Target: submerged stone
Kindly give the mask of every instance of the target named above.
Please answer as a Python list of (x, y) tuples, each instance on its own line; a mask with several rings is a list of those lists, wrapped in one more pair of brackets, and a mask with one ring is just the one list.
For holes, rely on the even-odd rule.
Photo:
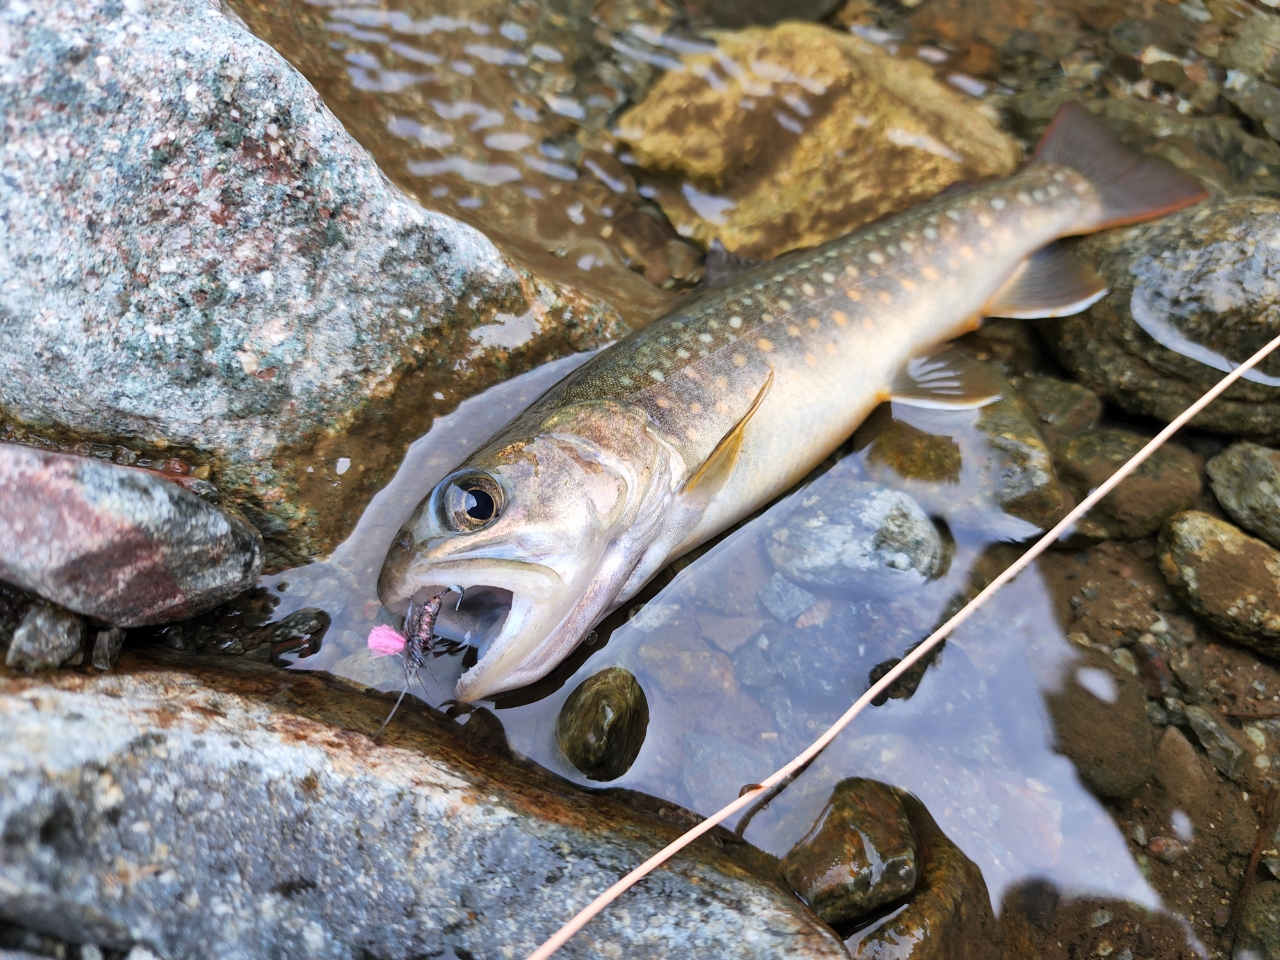
[(611, 667), (586, 679), (570, 695), (561, 708), (556, 724), (556, 740), (561, 750), (573, 765), (590, 780), (611, 781), (623, 775), (633, 764), (644, 742), (649, 720), (648, 704), (641, 686), (630, 672), (620, 667)]
[(1280, 552), (1264, 542), (1246, 535), (1233, 525), (1198, 511), (1187, 511), (1169, 519), (1161, 531), (1159, 542), (1159, 566), (1171, 589), (1190, 609), (1221, 633), (1270, 657), (1280, 656)]
[[(529, 275), (475, 230), (423, 208), (395, 189), (294, 68), (217, 4), (196, 0), (120, 4), (53, 1), (9, 10), (0, 114), (6, 117), (0, 214), (0, 415), (29, 434), (179, 455), (209, 469), (211, 483), (267, 536), (271, 565), (300, 561), (328, 549), (376, 487), (430, 421), (433, 388), (478, 390), (494, 372), (464, 377), (458, 373), (494, 356), (471, 331), (526, 327), (539, 357), (552, 344), (588, 346), (617, 335), (618, 316), (611, 308)], [(359, 417), (379, 412), (375, 443), (348, 432)], [(402, 385), (412, 394), (411, 414), (384, 415)], [(523, 361), (506, 349), (503, 373)], [(340, 458), (355, 462), (351, 473), (338, 474)]]
[(882, 905), (909, 894), (915, 887), (918, 869), (915, 839), (899, 796), (892, 788), (872, 780), (853, 778), (839, 782), (809, 832), (785, 855), (780, 866), (789, 884), (827, 923), (840, 924), (852, 921)]
[(791, 21), (776, 26), (713, 34), (718, 50), (684, 56), (684, 69), (664, 73), (640, 104), (620, 117), (619, 128), (642, 166), (685, 185), (659, 186), (658, 201), (679, 232), (708, 245), (716, 236), (732, 252), (765, 260), (791, 249), (813, 246), (932, 196), (953, 182), (1009, 174), (1017, 165), (1020, 152), (1015, 142), (970, 101), (937, 80), (925, 63), (891, 56), (882, 48), (825, 26)]
[[(1080, 258), (1093, 263), (1111, 288), (1110, 294), (1079, 315), (1049, 322), (1043, 327), (1063, 364), (1085, 385), (1129, 411), (1171, 421), (1230, 370), (1280, 333), (1280, 250), (1273, 241), (1280, 227), (1280, 201), (1257, 197), (1211, 199), (1188, 210), (1124, 230), (1102, 232), (1081, 242)], [(1261, 437), (1280, 435), (1280, 357), (1272, 355), (1194, 419), (1192, 425), (1219, 433)]]
[(1248, 755), (1245, 749), (1239, 744), (1214, 712), (1205, 707), (1189, 704), (1184, 710), (1189, 725), (1216, 768), (1225, 776), (1232, 780), (1238, 780), (1245, 771)]
[(1280, 547), (1280, 452), (1248, 442), (1235, 443), (1207, 462), (1206, 469), (1215, 498), (1237, 524), (1276, 547)]
[[(0, 801), (6, 853), (0, 872), (0, 914), (48, 936), (75, 943), (91, 942), (122, 955), (140, 939), (163, 957), (375, 956), (382, 957), (527, 955), (580, 906), (684, 829), (499, 756), (471, 751), (452, 722), (406, 708), (378, 742), (369, 739), (387, 713), (388, 699), (343, 690), (300, 672), (282, 682), (278, 670), (242, 661), (177, 670), (164, 662), (127, 660), (107, 675), (48, 674), (44, 680), (0, 675), (0, 759), (6, 774)], [(751, 848), (694, 845), (663, 872), (661, 885), (640, 884), (623, 911), (606, 911), (569, 954), (711, 958), (846, 958), (841, 941), (776, 880), (763, 879), (770, 862)]]
[(1280, 956), (1280, 883), (1264, 881), (1253, 886), (1242, 912), (1235, 947), (1235, 956), (1243, 959), (1253, 957), (1264, 958)]
[(5, 666), (28, 671), (56, 668), (64, 664), (78, 665), (83, 657), (83, 643), (85, 627), (83, 620), (71, 611), (48, 603), (37, 603), (30, 606), (14, 632), (5, 659)]
[[(1159, 448), (1076, 525), (1075, 535), (1090, 540), (1119, 539), (1130, 540), (1144, 537), (1156, 531), (1167, 518), (1191, 506), (1201, 491), (1198, 459), (1189, 451), (1175, 443), (1167, 443)], [(1053, 450), (1063, 479), (1074, 487), (1081, 498), (1103, 483), (1146, 444), (1149, 438), (1126, 430), (1108, 428), (1090, 431), (1067, 441)]]
[(1028, 376), (1016, 380), (1015, 387), (1022, 398), (1038, 417), (1038, 424), (1048, 443), (1052, 446), (1095, 427), (1102, 414), (1102, 402), (1095, 393), (1076, 383), (1049, 376)]
[(75, 456), (45, 452), (11, 444), (0, 444), (0, 540), (6, 547), (0, 554), (0, 577), (70, 609), (109, 624), (126, 627), (175, 621), (207, 610), (253, 585), (263, 565), (263, 542), (256, 530), (243, 520), (216, 507), (156, 473)]
[(907, 494), (885, 489), (877, 484), (840, 478), (833, 482), (816, 484), (802, 495), (801, 503), (784, 525), (774, 530), (766, 547), (772, 561), (789, 580), (818, 588), (872, 589), (876, 585), (892, 588), (919, 584), (941, 570), (944, 546), (936, 528), (920, 506)]
[(794, 622), (803, 612), (811, 607), (818, 599), (815, 595), (794, 584), (780, 573), (775, 573), (760, 590), (757, 596), (764, 608), (776, 619), (785, 623)]

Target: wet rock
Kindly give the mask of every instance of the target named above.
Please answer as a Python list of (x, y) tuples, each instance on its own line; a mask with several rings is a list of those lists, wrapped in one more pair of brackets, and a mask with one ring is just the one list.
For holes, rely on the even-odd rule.
[(1049, 376), (1027, 376), (1014, 381), (1014, 385), (1021, 397), (1037, 416), (1040, 429), (1046, 441), (1053, 446), (1096, 426), (1102, 412), (1102, 401), (1091, 391), (1076, 383)]
[[(115, 673), (48, 680), (0, 677), (0, 721), (7, 732), (0, 753), (5, 772), (0, 808), (7, 838), (0, 864), (0, 911), (47, 935), (123, 953), (142, 936), (157, 955), (183, 957), (490, 955), (496, 943), (524, 956), (562, 923), (567, 905), (581, 904), (680, 832), (676, 827), (501, 758), (471, 753), (461, 745), (451, 722), (404, 710), (379, 745), (368, 739), (384, 717), (388, 701), (340, 690), (299, 672), (282, 685), (271, 667), (225, 660), (229, 668), (177, 672), (150, 661), (136, 671), (122, 664)], [(661, 891), (637, 890), (629, 911), (611, 912), (569, 950), (589, 956), (613, 948), (625, 955), (695, 956), (842, 957), (843, 946), (790, 892), (757, 878), (750, 850), (693, 848), (665, 873)]]
[(1151, 777), (1155, 763), (1155, 754), (1145, 708), (1145, 694), (1140, 683), (1105, 658), (1091, 655), (1067, 675), (1061, 691), (1049, 697), (1049, 707), (1057, 735), (1057, 749), (1071, 759), (1084, 783), (1099, 796), (1111, 798), (1131, 797)]
[[(1198, 459), (1189, 450), (1172, 443), (1165, 443), (1076, 525), (1075, 535), (1090, 540), (1115, 539), (1134, 540), (1155, 532), (1168, 517), (1191, 506), (1201, 491)], [(1149, 438), (1126, 430), (1102, 429), (1087, 432), (1056, 447), (1054, 453), (1063, 480), (1074, 487), (1081, 498), (1099, 486), (1145, 445)]]
[(784, 19), (793, 20), (822, 20), (842, 5), (845, 0), (804, 0), (785, 2), (781, 0), (684, 0), (683, 6), (695, 17), (709, 21), (717, 26), (733, 29), (756, 25), (770, 25)]
[(0, 557), (0, 576), (71, 610), (119, 627), (175, 621), (202, 612), (253, 585), (263, 565), (263, 542), (254, 527), (152, 472), (9, 444), (0, 444), (0, 541), (7, 545)]
[(1250, 960), (1280, 956), (1280, 883), (1270, 882), (1259, 882), (1252, 890), (1242, 912), (1233, 955), (1241, 960)]
[(1037, 426), (1038, 417), (991, 365), (984, 366), (1005, 392), (1001, 399), (976, 411), (938, 411), (883, 405), (867, 419), (855, 436), (855, 446), (866, 451), (865, 468), (870, 479), (905, 490), (930, 512), (944, 517), (949, 524), (979, 527), (990, 533), (1018, 539), (1051, 525), (1071, 506), (1071, 494), (1058, 480), (1050, 450)]
[(870, 926), (846, 940), (854, 960), (876, 960), (887, 957), (909, 957), (913, 960), (949, 960), (953, 958), (984, 958), (995, 955), (998, 935), (987, 889), (980, 870), (944, 835), (922, 804), (911, 795), (902, 795), (901, 802), (907, 813), (916, 842), (918, 878), (913, 894), (906, 906), (883, 924)]
[(1223, 98), (1235, 106), (1243, 113), (1255, 121), (1274, 139), (1280, 138), (1280, 88), (1242, 72), (1233, 70), (1228, 73), (1222, 91)]
[[(1257, 198), (1214, 198), (1190, 210), (1125, 230), (1104, 232), (1081, 243), (1080, 256), (1093, 263), (1111, 287), (1111, 293), (1081, 315), (1047, 323), (1044, 330), (1062, 362), (1086, 386), (1132, 412), (1171, 420), (1217, 382), (1226, 370), (1245, 359), (1280, 332), (1280, 250), (1272, 243), (1280, 224), (1280, 201)], [(1215, 432), (1264, 437), (1280, 433), (1280, 358), (1270, 357), (1194, 420), (1192, 424)]]
[(916, 844), (907, 815), (895, 790), (873, 780), (855, 778), (839, 781), (811, 829), (785, 856), (780, 864), (786, 881), (827, 923), (838, 924), (852, 921), (881, 905), (911, 893), (917, 880)]
[(123, 646), (125, 631), (117, 626), (96, 632), (91, 658), (91, 663), (96, 669), (106, 671), (113, 667)]
[(935, 575), (940, 570), (944, 554), (941, 537), (927, 515), (909, 495), (863, 481), (842, 480), (811, 487), (785, 524), (772, 532), (767, 548), (771, 560), (789, 580), (819, 588), (872, 589), (876, 586), (909, 588)]
[(1198, 511), (1187, 511), (1170, 518), (1161, 530), (1159, 541), (1159, 566), (1174, 593), (1214, 629), (1270, 657), (1280, 656), (1280, 552), (1265, 543), (1247, 535), (1229, 523)]
[(623, 668), (611, 667), (586, 679), (570, 695), (561, 708), (556, 724), (556, 739), (561, 750), (571, 763), (590, 780), (609, 781), (622, 776), (633, 764), (644, 742), (649, 720), (648, 704), (642, 689), (633, 675)]
[(1245, 771), (1248, 756), (1244, 748), (1240, 745), (1215, 713), (1202, 706), (1189, 705), (1184, 709), (1188, 723), (1216, 768), (1229, 779), (1238, 780)]
[(1156, 749), (1154, 773), (1156, 780), (1164, 789), (1175, 808), (1186, 810), (1201, 810), (1210, 788), (1207, 778), (1194, 748), (1180, 730), (1172, 726), (1165, 728)]
[(1233, 445), (1207, 462), (1206, 467), (1214, 495), (1223, 508), (1239, 525), (1275, 546), (1280, 547), (1280, 452), (1248, 442), (1241, 442)]
[[(643, 168), (676, 179), (676, 185), (658, 186), (658, 201), (679, 232), (707, 245), (717, 236), (730, 251), (763, 260), (793, 248), (813, 246), (925, 199), (955, 181), (1007, 174), (1016, 167), (1020, 151), (973, 103), (938, 81), (922, 62), (897, 59), (859, 38), (818, 25), (786, 21), (770, 29), (756, 28), (714, 35), (718, 51), (685, 55), (684, 70), (665, 73), (640, 104), (621, 117), (619, 127)], [(857, 130), (857, 149), (849, 149), (851, 130)]]
[(759, 591), (758, 598), (767, 611), (776, 619), (785, 623), (793, 622), (817, 601), (817, 597), (788, 580), (781, 574), (775, 573)]
[(77, 666), (83, 658), (84, 622), (74, 613), (51, 604), (37, 603), (29, 607), (21, 622), (14, 631), (5, 660), (5, 666), (28, 671), (56, 668), (64, 664)]
[(1, 112), (12, 126), (0, 150), (8, 177), (0, 191), (0, 312), (0, 409), (25, 429), (64, 440), (154, 448), (210, 467), (212, 484), (268, 536), (273, 564), (303, 559), (323, 550), (336, 504), (370, 497), (362, 482), (392, 468), (427, 420), (391, 418), (404, 431), (359, 451), (356, 472), (341, 480), (333, 469), (354, 421), (412, 381), (416, 417), (434, 385), (414, 378), (442, 376), (454, 398), (459, 376), (448, 353), (492, 355), (470, 337), (476, 328), (505, 331), (504, 343), (593, 343), (618, 331), (613, 311), (514, 267), (481, 233), (420, 207), (394, 188), (295, 70), (213, 2), (190, 0), (121, 5), (58, 2), (9, 9)]

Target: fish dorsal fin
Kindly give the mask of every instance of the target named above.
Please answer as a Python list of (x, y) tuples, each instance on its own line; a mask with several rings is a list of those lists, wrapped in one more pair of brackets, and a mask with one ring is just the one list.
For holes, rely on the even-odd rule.
[(1020, 319), (1030, 319), (1068, 316), (1082, 311), (1107, 293), (1108, 287), (1103, 279), (1076, 259), (1059, 243), (1051, 243), (1024, 260), (1005, 284), (986, 305), (983, 312), (986, 316)]
[(767, 377), (747, 411), (722, 438), (703, 463), (685, 484), (683, 490), (687, 493), (696, 491), (708, 498), (721, 487), (732, 471), (742, 447), (744, 431), (747, 424), (760, 408), (774, 381), (774, 370), (770, 367)]
[(729, 252), (717, 237), (711, 243), (706, 255), (704, 270), (704, 285), (708, 288), (723, 286), (744, 273), (766, 262), (745, 257)]
[(1004, 389), (1000, 382), (981, 364), (952, 347), (945, 346), (929, 354), (911, 359), (895, 379), (890, 390), (890, 400), (911, 406), (935, 409), (976, 409), (1000, 399)]

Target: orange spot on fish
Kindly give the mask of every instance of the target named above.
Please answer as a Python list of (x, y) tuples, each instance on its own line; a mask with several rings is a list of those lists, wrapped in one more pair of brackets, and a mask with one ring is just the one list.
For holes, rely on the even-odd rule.
[(846, 297), (853, 302), (857, 302), (861, 300), (861, 292), (854, 288), (848, 288), (845, 292)]
[(826, 351), (830, 354), (834, 355), (837, 351), (837, 345), (833, 342), (829, 342), (826, 346)]
[[(848, 320), (847, 315), (840, 311), (834, 311), (832, 314), (832, 319), (838, 326), (842, 327), (846, 325)], [(810, 326), (817, 329), (816, 318), (811, 318), (810, 322)]]
[(726, 377), (720, 376), (715, 378), (714, 384), (717, 389), (726, 390), (728, 386), (728, 382)]
[(874, 324), (873, 320), (869, 317), (864, 317), (862, 320), (862, 325), (865, 330), (870, 331), (874, 330)]
[(929, 266), (924, 266), (921, 271), (923, 277), (930, 282), (939, 280), (939, 273), (933, 268)]
[(670, 408), (671, 404), (670, 400), (660, 397), (655, 400), (657, 405), (657, 406), (663, 409)]
[(954, 270), (959, 268), (960, 264), (958, 258), (952, 257), (947, 259), (947, 264), (950, 268)]
[(689, 412), (695, 414), (700, 414), (703, 409), (702, 404), (695, 402), (690, 404), (689, 408)]
[(812, 367), (816, 365), (816, 358), (813, 353), (809, 353), (804, 356), (804, 361), (808, 366)]
[(757, 340), (757, 347), (763, 352), (769, 352), (773, 350), (773, 343), (769, 340), (765, 338), (761, 338)]
[(721, 402), (717, 402), (714, 407), (715, 412), (722, 414), (728, 413), (728, 406)]
[(807, 319), (807, 324), (811, 330), (816, 330), (820, 328), (820, 324), (819, 320), (815, 317), (811, 317)]
[(697, 440), (698, 436), (697, 431), (691, 427), (686, 429), (686, 435), (689, 440)]
[(805, 295), (811, 297), (815, 295), (816, 291), (812, 284), (806, 282), (802, 284), (801, 289)]
[(743, 367), (746, 362), (746, 357), (742, 354), (734, 354), (731, 358), (733, 364), (738, 367)]
[(892, 297), (888, 291), (882, 290), (877, 293), (877, 299), (884, 304), (890, 304), (892, 301)]
[(903, 289), (907, 291), (914, 291), (916, 287), (915, 281), (905, 277), (898, 280)]
[(800, 334), (800, 328), (794, 325), (789, 325), (787, 328), (787, 334), (793, 337), (798, 337)]
[(859, 276), (859, 272), (857, 268), (851, 265), (847, 265), (844, 270), (845, 274), (852, 278), (856, 278)]
[(963, 245), (958, 248), (959, 255), (966, 260), (973, 260), (975, 256), (974, 252), (970, 246)]

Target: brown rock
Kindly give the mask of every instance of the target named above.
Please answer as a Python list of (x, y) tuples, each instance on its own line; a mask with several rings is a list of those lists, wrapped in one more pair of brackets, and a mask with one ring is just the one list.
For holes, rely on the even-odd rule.
[(872, 780), (853, 778), (839, 782), (810, 830), (782, 860), (781, 868), (789, 884), (827, 923), (844, 924), (911, 892), (917, 880), (916, 842), (899, 796), (892, 788)]
[(1260, 540), (1250, 537), (1229, 523), (1198, 511), (1187, 511), (1168, 519), (1159, 537), (1159, 565), (1171, 588), (1192, 610), (1220, 632), (1271, 657), (1280, 656), (1280, 552)]
[(1154, 775), (1174, 806), (1186, 810), (1198, 810), (1202, 808), (1209, 792), (1210, 786), (1195, 749), (1182, 732), (1170, 725), (1165, 730), (1156, 749)]
[[(1086, 539), (1138, 539), (1155, 532), (1168, 517), (1191, 506), (1201, 491), (1198, 459), (1189, 451), (1175, 444), (1167, 443), (1160, 448), (1076, 525), (1076, 535)], [(1067, 441), (1055, 449), (1055, 458), (1065, 482), (1074, 486), (1082, 497), (1101, 484), (1143, 447), (1149, 438), (1120, 429), (1102, 429), (1088, 432)]]
[(906, 960), (996, 960), (1001, 957), (998, 933), (987, 889), (979, 869), (940, 830), (921, 802), (906, 794), (901, 798), (916, 839), (920, 875), (908, 906), (888, 922), (851, 937), (846, 943), (854, 960), (881, 960), (891, 957)]
[(1076, 383), (1048, 376), (1029, 376), (1015, 380), (1015, 386), (1021, 396), (1037, 415), (1041, 431), (1052, 446), (1096, 426), (1102, 412), (1102, 402), (1095, 393)]
[[(773, 28), (714, 34), (718, 52), (685, 56), (685, 70), (666, 72), (640, 104), (621, 117), (620, 128), (643, 167), (685, 180), (684, 188), (662, 187), (658, 201), (679, 231), (708, 245), (717, 236), (730, 251), (765, 259), (791, 249), (812, 246), (921, 201), (956, 181), (1009, 174), (1020, 160), (1018, 146), (968, 100), (937, 81), (924, 63), (898, 59), (856, 37), (818, 25), (786, 21)], [(706, 78), (713, 70), (722, 80), (714, 84)]]
[(1151, 777), (1155, 760), (1142, 685), (1107, 658), (1092, 654), (1070, 674), (1061, 692), (1049, 696), (1049, 707), (1057, 732), (1057, 749), (1073, 761), (1081, 778), (1094, 792), (1103, 797), (1122, 798), (1132, 796)]

